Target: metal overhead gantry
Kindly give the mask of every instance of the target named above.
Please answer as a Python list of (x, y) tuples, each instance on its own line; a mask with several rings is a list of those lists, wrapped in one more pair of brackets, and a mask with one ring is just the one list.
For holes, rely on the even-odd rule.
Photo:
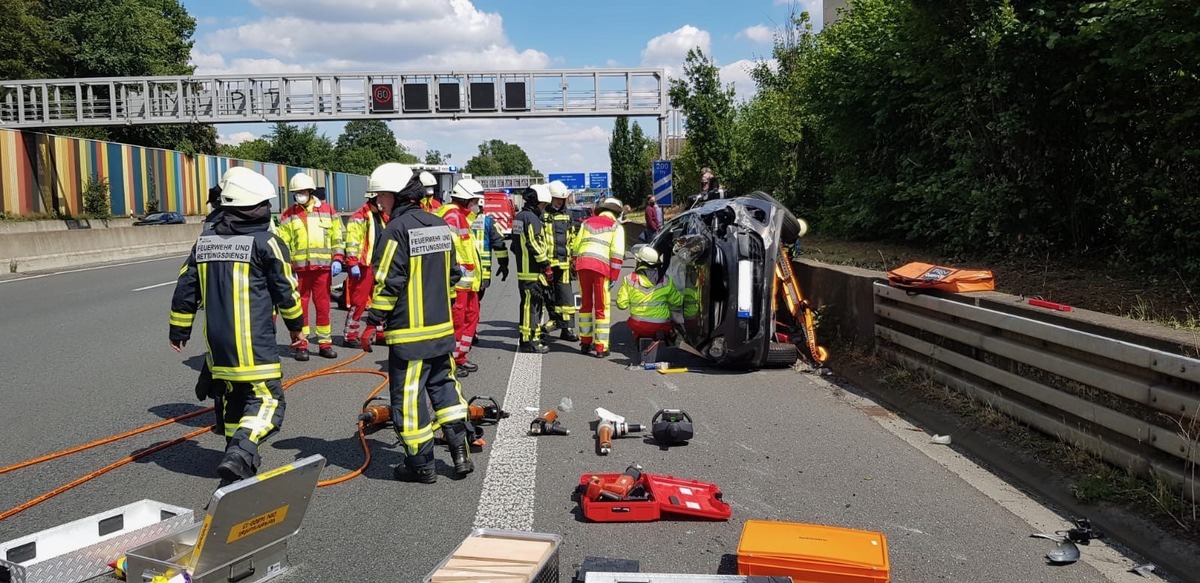
[(410, 72), (86, 78), (0, 81), (0, 129), (30, 129), (50, 127), (201, 123), (315, 122), (361, 119), (401, 120), (655, 116), (659, 121), (661, 155), (665, 158), (669, 102), (664, 69), (581, 69), (577, 70), (481, 71), (416, 71)]

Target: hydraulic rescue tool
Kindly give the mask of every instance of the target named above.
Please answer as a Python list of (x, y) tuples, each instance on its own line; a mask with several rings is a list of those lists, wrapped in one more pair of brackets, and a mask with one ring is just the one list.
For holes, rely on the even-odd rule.
[(777, 285), (782, 288), (784, 300), (796, 323), (804, 331), (805, 343), (811, 357), (817, 365), (823, 366), (829, 357), (829, 352), (825, 347), (817, 344), (814, 318), (811, 306), (802, 294), (787, 251), (781, 248), (778, 255), (776, 265), (776, 275)]
[[(364, 426), (381, 426), (390, 422), (391, 408), (387, 401), (381, 398), (375, 398), (364, 405), (363, 410), (358, 419), (362, 422)], [(376, 400), (381, 401), (383, 404), (371, 404)]]
[(558, 411), (554, 409), (549, 409), (534, 420), (530, 425), (529, 435), (569, 435), (570, 431), (562, 426), (560, 421), (557, 420)]
[(510, 413), (502, 410), (495, 398), (488, 396), (474, 396), (468, 402), (468, 415), (471, 422), (477, 424), (496, 424), (502, 419), (510, 417)]
[(583, 493), (589, 500), (596, 501), (606, 500), (611, 501), (638, 500), (649, 500), (649, 495), (641, 481), (642, 473), (642, 467), (636, 463), (631, 465), (614, 481), (606, 482), (599, 476), (592, 476), (589, 480)]
[(630, 433), (643, 432), (643, 425), (634, 423), (626, 423), (624, 417), (615, 414), (603, 408), (596, 408), (596, 413), (599, 418), (596, 429), (597, 446), (599, 455), (608, 455), (612, 449), (612, 438), (617, 437), (623, 437)]
[(684, 411), (680, 409), (662, 409), (653, 416), (651, 423), (651, 432), (656, 442), (662, 445), (676, 445), (684, 443), (691, 439), (694, 435), (692, 418)]

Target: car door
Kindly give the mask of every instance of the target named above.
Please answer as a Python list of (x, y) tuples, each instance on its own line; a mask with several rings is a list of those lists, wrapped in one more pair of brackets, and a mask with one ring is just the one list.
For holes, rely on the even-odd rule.
[(667, 272), (683, 296), (682, 323), (676, 326), (681, 329), (683, 341), (699, 350), (707, 341), (712, 330), (711, 299), (712, 240), (698, 215), (684, 215), (667, 224), (651, 244), (660, 253)]

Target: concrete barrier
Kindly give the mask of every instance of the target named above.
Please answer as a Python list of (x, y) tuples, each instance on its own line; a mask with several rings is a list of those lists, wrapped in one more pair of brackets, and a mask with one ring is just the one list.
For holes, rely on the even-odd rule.
[(129, 260), (187, 252), (200, 233), (202, 224), (170, 225), (141, 227), (113, 226), (118, 221), (110, 221), (108, 228), (95, 228), (0, 234), (0, 266), (7, 266), (10, 273), (77, 267), (98, 263)]

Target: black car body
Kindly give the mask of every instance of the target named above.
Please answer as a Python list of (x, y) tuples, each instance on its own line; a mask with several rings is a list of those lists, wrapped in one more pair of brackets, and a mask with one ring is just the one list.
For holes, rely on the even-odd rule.
[(796, 220), (790, 212), (771, 199), (743, 198), (714, 200), (680, 214), (667, 222), (650, 244), (659, 252), (666, 270), (684, 297), (682, 322), (675, 323), (681, 341), (701, 355), (719, 365), (740, 368), (757, 368), (774, 365), (791, 365), (797, 358), (794, 345), (776, 343), (774, 313), (775, 267), (785, 223)]
[(145, 216), (132, 224), (135, 226), (168, 225), (177, 225), (186, 224), (186, 219), (181, 213), (173, 212), (161, 212), (157, 213), (152, 213)]

